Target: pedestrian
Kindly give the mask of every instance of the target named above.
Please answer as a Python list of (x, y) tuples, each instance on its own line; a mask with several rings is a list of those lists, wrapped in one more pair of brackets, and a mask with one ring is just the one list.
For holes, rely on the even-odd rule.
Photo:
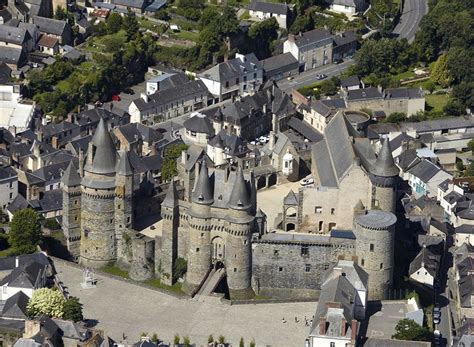
[(295, 315), (295, 323), (298, 323), (297, 317)]

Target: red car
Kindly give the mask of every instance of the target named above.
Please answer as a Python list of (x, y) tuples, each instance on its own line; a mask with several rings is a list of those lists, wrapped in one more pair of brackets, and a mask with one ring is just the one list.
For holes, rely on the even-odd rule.
[(113, 95), (112, 98), (113, 101), (120, 101), (121, 99), (119, 95)]

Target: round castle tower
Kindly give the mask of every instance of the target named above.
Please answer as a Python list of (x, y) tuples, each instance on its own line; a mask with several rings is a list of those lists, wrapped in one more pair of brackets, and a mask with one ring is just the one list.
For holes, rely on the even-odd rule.
[(81, 231), (80, 262), (83, 266), (98, 268), (113, 262), (117, 259), (115, 231), (115, 199), (116, 177), (116, 160), (117, 154), (116, 149), (108, 130), (106, 122), (101, 118), (93, 137), (89, 144), (82, 181)]
[(251, 245), (252, 229), (254, 222), (254, 217), (251, 213), (252, 203), (243, 174), (243, 170), (240, 166), (236, 174), (236, 180), (228, 204), (229, 209), (225, 224), (227, 233), (226, 242), (225, 264), (227, 273), (227, 282), (229, 289), (231, 298), (244, 298), (251, 297), (253, 293), (251, 288), (252, 262), (252, 252)]
[(188, 237), (189, 246), (188, 253), (188, 267), (186, 279), (183, 285), (183, 290), (188, 293), (192, 293), (196, 287), (198, 287), (203, 279), (207, 274), (211, 265), (211, 242), (210, 238), (211, 224), (211, 206), (214, 202), (213, 193), (206, 163), (202, 161), (200, 170), (195, 189), (192, 194), (192, 204), (188, 211), (189, 232)]
[(63, 210), (62, 225), (67, 243), (67, 247), (74, 259), (78, 260), (80, 253), (81, 219), (80, 217), (81, 213), (81, 178), (78, 173), (77, 170), (72, 161), (71, 161), (63, 175), (61, 180), (62, 184), (63, 200)]
[(354, 233), (356, 237), (355, 246), (359, 264), (369, 273), (368, 300), (379, 300), (384, 299), (385, 291), (391, 287), (393, 277), (394, 255), (395, 225), (397, 218), (393, 213), (379, 210), (370, 210), (368, 211), (358, 211), (354, 218)]
[(379, 207), (382, 210), (391, 212), (395, 212), (396, 208), (396, 191), (399, 174), (399, 168), (395, 165), (388, 138), (383, 143), (375, 163), (372, 166), (369, 171), (373, 190), (373, 198), (376, 202), (374, 205)]

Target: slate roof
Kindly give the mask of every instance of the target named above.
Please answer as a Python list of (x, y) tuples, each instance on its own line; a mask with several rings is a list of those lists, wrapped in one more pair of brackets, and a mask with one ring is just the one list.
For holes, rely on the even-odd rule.
[(130, 163), (129, 157), (127, 152), (119, 152), (119, 158), (118, 158), (116, 171), (118, 175), (129, 176), (133, 175), (133, 170)]
[(474, 294), (474, 277), (473, 273), (468, 275), (460, 278), (458, 282), (460, 297), (460, 299), (461, 307), (465, 307), (469, 308), (472, 307), (471, 302), (471, 298)]
[(205, 159), (201, 163), (199, 175), (196, 183), (195, 188), (192, 194), (193, 202), (200, 204), (204, 204), (208, 205), (214, 202), (212, 189), (207, 166)]
[(390, 339), (383, 338), (385, 339), (373, 338), (372, 337), (367, 339), (364, 345), (364, 347), (430, 347), (432, 342), (412, 341), (406, 341)]
[(144, 141), (149, 143), (158, 141), (163, 138), (163, 135), (159, 132), (150, 127), (144, 125), (140, 123), (130, 123), (119, 127), (118, 129), (129, 143), (134, 143), (140, 139)]
[(33, 16), (32, 21), (38, 28), (41, 32), (58, 36), (61, 36), (64, 32), (67, 26), (67, 22), (63, 20), (59, 20), (51, 18), (42, 17), (38, 16)]
[(0, 165), (0, 180), (11, 178), (17, 176), (17, 172), (10, 166), (3, 166), (1, 163)]
[(147, 0), (113, 0), (113, 3), (116, 5), (128, 7), (133, 8), (143, 9), (147, 4)]
[[(16, 27), (5, 25), (0, 25), (0, 41), (3, 42), (19, 45), (22, 45), (28, 40), (32, 38), (26, 29)], [(2, 50), (9, 47), (2, 46)]]
[(145, 8), (145, 11), (150, 12), (156, 12), (167, 4), (167, 1), (165, 0), (154, 0), (152, 3)]
[(383, 141), (382, 147), (375, 162), (370, 169), (371, 173), (377, 176), (384, 177), (389, 177), (398, 176), (399, 172), (399, 168), (395, 164), (392, 154), (392, 152), (388, 138)]
[(337, 272), (334, 272), (334, 268), (340, 268), (344, 274), (344, 275), (354, 287), (355, 289), (360, 290), (368, 290), (368, 284), (369, 276), (367, 272), (359, 266), (356, 262), (348, 260), (339, 260), (329, 269), (328, 269), (323, 278), (323, 285), (329, 280), (333, 279), (333, 276), (337, 274)]
[(294, 35), (294, 41), (297, 47), (301, 50), (305, 51), (313, 49), (320, 46), (323, 46), (332, 42), (333, 36), (327, 30), (323, 29), (315, 29), (310, 31), (302, 33), (301, 35)]
[(226, 154), (227, 154), (233, 157), (238, 157), (250, 152), (244, 139), (234, 134), (228, 134), (224, 129), (215, 136), (208, 142), (209, 145), (214, 147), (218, 146), (222, 144)]
[(357, 75), (354, 75), (350, 76), (341, 80), (341, 86), (346, 88), (348, 87), (355, 86), (359, 86), (360, 84), (360, 80), (358, 76)]
[(21, 291), (18, 292), (6, 300), (2, 310), (2, 317), (10, 318), (15, 319), (25, 319), (28, 317), (27, 310), (27, 306), (29, 297)]
[(2, 47), (2, 49), (0, 49), (0, 62), (9, 64), (18, 65), (22, 63), (26, 58), (24, 53), (21, 49), (12, 47)]
[(63, 121), (59, 123), (50, 123), (41, 127), (42, 133), (43, 131), (43, 136), (47, 137), (48, 138), (62, 133), (71, 131), (80, 127), (76, 124), (71, 123), (67, 121)]
[(318, 132), (304, 120), (301, 120), (295, 117), (292, 117), (288, 122), (288, 127), (293, 129), (311, 142), (315, 143), (318, 142), (323, 139), (323, 135)]
[(393, 213), (385, 211), (379, 210), (370, 210), (363, 214), (355, 216), (355, 221), (360, 225), (367, 228), (376, 229), (386, 229), (394, 225), (397, 220), (397, 218)]
[(222, 82), (237, 78), (246, 71), (249, 73), (253, 71), (261, 70), (263, 68), (261, 62), (257, 58), (253, 52), (249, 54), (245, 55), (243, 61), (238, 58), (231, 59), (226, 62), (221, 63), (216, 65), (205, 71), (199, 74), (200, 77), (216, 81)]
[[(463, 195), (460, 194), (453, 190), (454, 191), (452, 191), (444, 196), (443, 199), (451, 205), (464, 198)], [(443, 182), (449, 181), (449, 179), (448, 179)], [(438, 187), (440, 186), (439, 184)], [(441, 186), (440, 188), (442, 188)]]
[(20, 194), (18, 194), (14, 200), (7, 206), (7, 210), (11, 213), (13, 214), (14, 212), (18, 210), (23, 209), (30, 207), (30, 205), (26, 199)]
[[(113, 141), (108, 129), (107, 125), (107, 121), (101, 118), (98, 126), (93, 136), (91, 141), (95, 147), (95, 154), (92, 159), (92, 165), (86, 164), (85, 169), (90, 172), (98, 174), (104, 174), (115, 173), (116, 160), (117, 152)], [(86, 161), (87, 164), (87, 158)]]
[(80, 184), (81, 180), (81, 179), (77, 171), (77, 170), (72, 161), (71, 161), (69, 165), (63, 175), (61, 180), (64, 185), (69, 187), (70, 186), (76, 186)]
[(152, 82), (159, 83), (159, 90), (161, 91), (172, 88), (175, 88), (182, 85), (186, 84), (190, 82), (189, 78), (187, 77), (185, 73), (180, 73), (168, 72), (170, 73), (165, 73), (161, 75), (155, 76), (148, 80), (147, 79), (147, 83)]
[(383, 95), (381, 91), (379, 91), (379, 89), (375, 87), (369, 87), (371, 88), (366, 88), (353, 90), (349, 90), (347, 93), (347, 100), (350, 101), (359, 101), (364, 100), (379, 99), (383, 99)]
[(403, 132), (391, 140), (390, 141), (390, 146), (392, 150), (394, 150), (400, 147), (403, 143), (404, 142), (414, 141), (415, 139), (411, 136), (406, 133), (407, 132)]
[(285, 206), (286, 205), (298, 205), (298, 200), (293, 190), (290, 190), (286, 197), (285, 197), (283, 202)]
[(474, 234), (474, 225), (463, 224), (455, 228), (455, 233), (468, 234)]
[(169, 207), (172, 208), (178, 205), (178, 193), (176, 189), (176, 186), (174, 181), (173, 181), (169, 184), (168, 189), (165, 198), (162, 203), (161, 205), (165, 207)]
[(432, 252), (429, 247), (423, 247), (412, 262), (410, 263), (409, 270), (409, 274), (411, 275), (423, 268), (432, 276), (435, 278), (437, 274), (438, 268), (439, 268), (440, 256)]
[(46, 271), (46, 266), (36, 262), (32, 262), (21, 267), (15, 267), (7, 276), (0, 281), (0, 286), (7, 285), (10, 287), (22, 288), (33, 289), (39, 276)]
[(430, 181), (441, 169), (437, 166), (428, 160), (424, 159), (407, 171), (411, 174), (418, 178), (423, 182), (426, 183)]
[[(40, 210), (39, 212), (44, 212), (42, 213), (53, 211), (61, 211), (62, 209), (63, 196), (62, 191), (61, 189), (54, 189), (56, 190), (51, 190), (44, 192), (42, 196), (38, 201)], [(30, 202), (33, 204), (36, 201), (34, 200)]]
[(284, 72), (293, 70), (298, 68), (299, 64), (298, 60), (289, 52), (287, 53), (279, 54), (268, 58), (261, 61), (264, 70), (268, 75), (273, 75), (279, 72), (283, 73)]
[(345, 45), (350, 43), (357, 42), (357, 37), (354, 32), (350, 31), (346, 31), (343, 33), (334, 35), (334, 40), (335, 48)]
[(251, 203), (249, 194), (246, 183), (244, 178), (243, 173), (242, 167), (239, 166), (238, 171), (237, 169), (236, 179), (229, 199), (228, 206), (233, 209), (240, 210), (245, 210), (251, 207)]
[(186, 130), (198, 133), (212, 134), (214, 131), (213, 125), (206, 115), (203, 114), (198, 112), (196, 112), (190, 115), (192, 116), (186, 120), (183, 124), (186, 129)]
[(9, 66), (4, 63), (0, 63), (0, 84), (5, 84), (9, 82), (10, 82), (11, 78), (12, 70)]
[(204, 83), (200, 80), (196, 80), (190, 81), (188, 83), (164, 90), (160, 90), (153, 94), (148, 96), (150, 102), (146, 102), (142, 98), (138, 98), (132, 101), (140, 111), (151, 110), (161, 106), (164, 106), (170, 103), (183, 100), (187, 100), (195, 95), (200, 93), (204, 96), (208, 94), (208, 90)]
[(256, 1), (254, 0), (248, 6), (249, 10), (257, 11), (266, 13), (287, 15), (286, 14), (288, 13), (289, 9), (288, 5), (285, 3), (286, 4), (280, 3), (272, 3), (260, 1)]

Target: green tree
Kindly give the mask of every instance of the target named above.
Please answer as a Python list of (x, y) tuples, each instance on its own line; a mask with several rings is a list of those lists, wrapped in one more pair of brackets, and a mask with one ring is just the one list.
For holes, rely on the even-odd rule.
[(15, 212), (9, 226), (10, 226), (9, 237), (9, 243), (12, 247), (12, 251), (17, 254), (23, 254), (35, 252), (42, 236), (41, 231), (40, 217), (36, 212), (31, 209), (22, 209)]
[(243, 337), (242, 336), (239, 342), (239, 347), (245, 347), (245, 345)]
[(448, 70), (447, 65), (447, 56), (446, 54), (442, 54), (437, 60), (432, 71), (431, 72), (431, 79), (438, 84), (444, 88), (446, 88), (451, 84), (452, 80), (451, 74)]
[(418, 324), (413, 320), (409, 319), (401, 319), (397, 324), (395, 328), (396, 332), (392, 337), (393, 338), (400, 340), (425, 341), (430, 341), (431, 337), (431, 333), (428, 329), (423, 327)]
[(151, 341), (156, 344), (160, 341), (159, 340), (157, 333), (153, 333), (152, 338), (151, 336)]
[(388, 123), (398, 123), (403, 122), (407, 120), (406, 114), (401, 112), (393, 112), (395, 113), (391, 113), (384, 121)]
[(210, 344), (214, 342), (214, 340), (213, 335), (209, 335), (208, 338), (208, 344)]
[(474, 160), (473, 162), (469, 162), (471, 163), (465, 168), (464, 175), (465, 176), (471, 177), (474, 176)]
[(470, 140), (467, 145), (467, 146), (471, 151), (473, 155), (474, 153), (474, 140)]
[(176, 345), (178, 345), (180, 342), (180, 336), (176, 334), (173, 339), (173, 343)]
[(252, 340), (249, 345), (249, 347), (255, 347), (256, 345), (254, 340)]
[(225, 344), (226, 340), (225, 341), (225, 336), (221, 335), (218, 337), (218, 342), (222, 344)]
[(278, 37), (278, 31), (279, 27), (278, 23), (274, 17), (270, 18), (261, 22), (255, 23), (251, 26), (248, 32), (248, 36), (251, 41), (250, 44), (252, 50), (259, 59), (263, 59), (270, 56), (273, 48), (274, 42)]
[(134, 38), (138, 35), (139, 25), (138, 21), (135, 14), (129, 8), (127, 14), (123, 17), (122, 22), (122, 28), (127, 32), (127, 36), (128, 40), (130, 40)]
[(180, 257), (178, 257), (175, 262), (173, 271), (174, 275), (173, 278), (173, 282), (175, 282), (180, 278), (182, 278), (187, 271), (187, 262), (184, 258)]
[(164, 153), (161, 176), (162, 180), (166, 182), (172, 179), (177, 173), (176, 164), (176, 160), (181, 156), (181, 152), (187, 149), (187, 145), (183, 144), (170, 145), (172, 146), (167, 147)]
[(44, 314), (54, 318), (63, 318), (64, 313), (63, 309), (66, 301), (63, 296), (58, 290), (54, 290), (49, 288), (41, 288), (34, 291), (32, 296), (29, 300), (27, 306), (28, 315), (35, 317)]
[(333, 95), (337, 93), (337, 86), (332, 79), (327, 79), (329, 80), (325, 80), (321, 83), (320, 88), (321, 93), (325, 94), (326, 95)]
[(113, 34), (118, 32), (122, 27), (122, 18), (120, 14), (115, 12), (112, 12), (109, 16), (106, 22), (107, 31), (109, 34)]
[(455, 99), (452, 99), (448, 101), (448, 103), (443, 107), (443, 111), (446, 115), (451, 116), (459, 116), (463, 114), (464, 114), (465, 110), (464, 106), (462, 104), (459, 100)]
[(474, 62), (472, 57), (474, 56), (474, 49), (470, 48), (466, 49), (465, 47), (452, 47), (448, 52), (446, 60), (446, 68), (449, 72), (450, 76), (458, 83), (462, 81), (472, 81), (474, 76)]
[(310, 30), (314, 29), (314, 21), (312, 16), (308, 15), (301, 15), (297, 17), (293, 23), (290, 28), (290, 33), (296, 34)]
[(71, 320), (75, 322), (78, 322), (83, 320), (82, 305), (77, 297), (69, 297), (64, 304), (63, 311), (63, 318), (67, 320)]
[(191, 343), (190, 344), (190, 340), (188, 336), (185, 336), (183, 339), (183, 343), (185, 347), (190, 347)]

